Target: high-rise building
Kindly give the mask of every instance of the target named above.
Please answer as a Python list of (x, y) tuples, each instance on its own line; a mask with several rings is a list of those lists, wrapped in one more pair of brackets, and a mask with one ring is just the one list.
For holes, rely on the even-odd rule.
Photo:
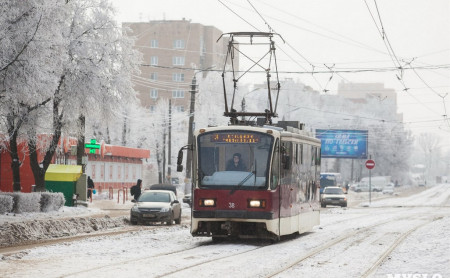
[[(202, 73), (204, 77), (208, 70), (222, 70), (226, 55), (228, 42), (226, 38), (221, 38), (222, 32), (216, 28), (184, 20), (167, 20), (133, 23), (123, 23), (124, 27), (129, 27), (132, 31), (131, 36), (136, 37), (135, 46), (143, 55), (143, 63), (140, 68), (141, 74), (132, 79), (142, 105), (153, 112), (159, 99), (172, 99), (172, 111), (177, 112), (189, 111), (191, 82), (194, 76), (198, 79)], [(238, 61), (234, 60), (235, 66), (239, 66)]]

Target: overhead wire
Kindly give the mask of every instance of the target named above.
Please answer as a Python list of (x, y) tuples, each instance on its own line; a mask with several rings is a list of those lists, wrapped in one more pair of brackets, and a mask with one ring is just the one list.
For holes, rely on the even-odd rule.
[[(295, 48), (289, 43), (290, 42), (285, 41), (288, 46), (304, 60), (312, 67), (312, 72), (314, 72), (314, 70), (315, 66), (305, 57)], [(262, 15), (256, 8), (256, 7), (251, 4), (250, 0), (247, 0), (254, 10), (261, 18), (264, 22), (269, 28), (269, 31), (272, 32), (277, 33), (267, 22), (267, 21)], [(279, 46), (280, 50), (288, 57), (303, 69), (307, 70), (304, 67), (297, 63), (297, 61), (292, 58), (291, 57), (291, 56), (286, 53), (281, 46)], [(312, 74), (315, 81), (319, 86), (323, 90), (324, 90), (323, 87), (313, 74)]]
[[(376, 0), (373, 0), (374, 2), (381, 28), (381, 31), (378, 25), (366, 0), (364, 0), (367, 8), (384, 43), (388, 51), (391, 55), (391, 58), (393, 62), (398, 68), (400, 72), (400, 76), (397, 75), (397, 79), (401, 82), (404, 87), (404, 91), (408, 93), (409, 87), (408, 89), (403, 79), (403, 73), (404, 67), (403, 67), (393, 49), (383, 25), (383, 20), (382, 22), (380, 11)], [(447, 94), (443, 96), (431, 88), (423, 79), (411, 65), (412, 61), (410, 62), (406, 62), (404, 66), (408, 65), (423, 83), (428, 87), (443, 100), (444, 112), (443, 116), (450, 129), (450, 123), (448, 119), (447, 111), (445, 103), (445, 98)], [(430, 108), (414, 96), (410, 95), (416, 100), (433, 113), (438, 114), (435, 110)]]

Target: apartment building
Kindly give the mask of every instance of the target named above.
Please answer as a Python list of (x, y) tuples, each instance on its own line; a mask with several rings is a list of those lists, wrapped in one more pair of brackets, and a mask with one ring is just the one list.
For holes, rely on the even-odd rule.
[(136, 38), (135, 46), (143, 55), (143, 64), (140, 68), (142, 74), (133, 78), (135, 90), (139, 92), (139, 96), (142, 105), (153, 112), (159, 99), (171, 99), (172, 111), (177, 112), (189, 111), (191, 85), (194, 74), (197, 79), (208, 73), (204, 69), (213, 70), (221, 70), (226, 56), (228, 42), (227, 38), (220, 38), (222, 31), (212, 26), (207, 26), (184, 19), (182, 20), (167, 20), (132, 23), (123, 23), (124, 27), (129, 27), (132, 31), (130, 35)]

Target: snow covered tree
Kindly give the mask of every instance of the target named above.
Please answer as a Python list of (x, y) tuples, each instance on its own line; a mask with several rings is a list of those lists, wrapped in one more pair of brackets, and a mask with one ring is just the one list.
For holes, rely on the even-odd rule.
[(60, 68), (63, 39), (59, 30), (66, 14), (64, 8), (64, 1), (28, 0), (24, 1), (0, 1), (0, 81), (1, 131), (6, 134), (9, 144), (9, 150), (12, 159), (13, 191), (20, 191), (20, 181), (19, 168), (21, 163), (18, 152), (18, 140), (23, 139), (26, 133), (26, 128), (32, 127), (31, 123), (36, 123), (36, 117), (39, 117), (51, 101), (53, 92), (57, 82), (55, 74)]
[[(56, 1), (31, 0), (18, 2), (13, 1), (1, 4), (2, 12), (0, 18), (2, 24), (0, 30), (3, 55), (0, 61), (0, 77), (3, 81), (0, 88), (2, 103), (2, 119), (9, 136), (13, 161), (14, 182), (20, 184), (18, 154), (14, 155), (14, 144), (20, 134), (27, 134), (27, 139), (32, 170), (35, 176), (36, 190), (44, 190), (44, 175), (55, 153), (62, 134), (75, 136), (84, 135), (84, 126), (78, 126), (79, 120), (100, 117), (108, 120), (118, 108), (135, 100), (135, 93), (132, 88), (130, 75), (137, 71), (140, 55), (132, 49), (132, 40), (123, 36), (114, 19), (114, 10), (107, 0), (89, 0)], [(38, 139), (38, 134), (43, 132), (52, 133), (52, 140), (42, 145)], [(37, 161), (37, 150), (45, 153), (43, 161)], [(83, 147), (80, 153), (84, 151), (84, 136), (80, 143)]]

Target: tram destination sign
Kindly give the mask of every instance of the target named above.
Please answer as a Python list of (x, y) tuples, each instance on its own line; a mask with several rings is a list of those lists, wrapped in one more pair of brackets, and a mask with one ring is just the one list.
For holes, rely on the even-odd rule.
[(316, 129), (316, 138), (321, 139), (321, 156), (324, 158), (347, 158), (366, 159), (368, 150), (368, 130), (347, 130), (325, 129)]
[(228, 143), (258, 143), (260, 140), (260, 135), (255, 134), (251, 133), (216, 133), (218, 134), (213, 134), (211, 137), (211, 142)]

